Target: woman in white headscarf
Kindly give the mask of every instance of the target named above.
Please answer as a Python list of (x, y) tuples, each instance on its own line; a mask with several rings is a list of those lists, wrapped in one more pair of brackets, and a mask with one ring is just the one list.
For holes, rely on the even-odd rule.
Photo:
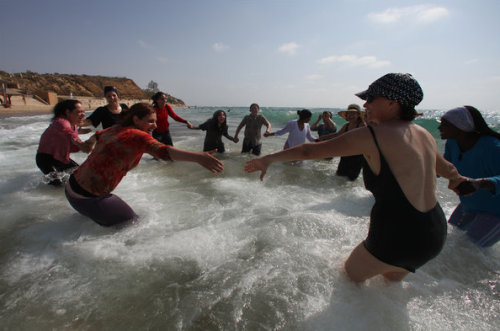
[(478, 191), (469, 196), (460, 196), (460, 203), (451, 216), (448, 222), (462, 229), (470, 240), (480, 247), (489, 247), (500, 241), (500, 134), (489, 128), (481, 114), (475, 107), (465, 106), (449, 110), (441, 117), (441, 124), (438, 128), (442, 139), (447, 139), (444, 158), (453, 163), (461, 175), (469, 178), (466, 183), (471, 189)]

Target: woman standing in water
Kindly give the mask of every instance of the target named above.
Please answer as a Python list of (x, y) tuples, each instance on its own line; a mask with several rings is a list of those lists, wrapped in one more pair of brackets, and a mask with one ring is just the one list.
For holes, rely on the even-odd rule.
[(247, 153), (251, 151), (254, 155), (259, 156), (261, 152), (262, 143), (261, 138), (261, 129), (263, 125), (267, 128), (264, 134), (268, 134), (270, 129), (271, 129), (271, 125), (267, 119), (262, 115), (258, 113), (260, 109), (259, 104), (253, 103), (250, 107), (250, 115), (246, 115), (241, 122), (237, 128), (234, 138), (234, 142), (237, 143), (239, 142), (238, 135), (241, 129), (245, 127), (244, 135), (244, 139), (242, 149), (242, 153)]
[(444, 158), (453, 163), (461, 174), (468, 177), (467, 181), (477, 191), (470, 196), (460, 196), (460, 203), (450, 217), (449, 223), (465, 231), (466, 236), (479, 247), (490, 247), (500, 241), (500, 134), (489, 128), (481, 114), (477, 109), (471, 106), (465, 106), (449, 110), (442, 116), (439, 128), (442, 139), (446, 139)]
[(152, 132), (153, 137), (164, 144), (168, 145), (173, 146), (172, 139), (169, 130), (169, 123), (168, 119), (169, 115), (173, 119), (178, 122), (185, 123), (190, 130), (194, 127), (191, 123), (177, 115), (173, 110), (170, 105), (167, 104), (167, 95), (162, 92), (158, 92), (151, 97), (153, 102), (153, 106), (156, 112), (157, 120), (157, 128)]
[[(311, 131), (317, 131), (319, 136), (320, 137), (321, 137), (328, 134), (334, 133), (337, 131), (337, 127), (335, 122), (333, 122), (332, 117), (332, 113), (329, 111), (325, 111), (319, 115), (317, 120), (311, 127)], [(319, 123), (322, 119), (323, 123), (319, 125)]]
[[(333, 138), (352, 130), (367, 126), (363, 120), (364, 114), (361, 110), (360, 106), (356, 104), (350, 104), (346, 111), (342, 111), (338, 113), (341, 117), (348, 121), (338, 132), (322, 136), (319, 140), (325, 140)], [(363, 155), (353, 155), (351, 156), (347, 156), (341, 157), (336, 173), (337, 175), (347, 177), (351, 182), (357, 179), (360, 173), (364, 163), (364, 159)]]
[(221, 172), (224, 168), (223, 163), (212, 156), (215, 150), (205, 153), (198, 153), (181, 150), (174, 147), (162, 144), (151, 136), (152, 131), (156, 128), (156, 113), (147, 103), (137, 103), (121, 116), (120, 124), (98, 132), (89, 140), (96, 142), (94, 150), (87, 159), (73, 174), (66, 185), (66, 197), (73, 208), (80, 213), (90, 218), (102, 226), (112, 226), (136, 219), (138, 216), (129, 205), (117, 196), (111, 193), (121, 181), (128, 171), (136, 167), (140, 161), (144, 152), (166, 161), (184, 161), (197, 163), (212, 172)]
[[(74, 153), (79, 151), (90, 152), (92, 147), (91, 144), (86, 144), (81, 141), (78, 135), (78, 126), (82, 124), (85, 113), (83, 106), (79, 100), (69, 99), (59, 102), (53, 109), (54, 116), (49, 127), (45, 130), (40, 139), (38, 150), (36, 156), (36, 163), (40, 170), (46, 175), (59, 172), (65, 172), (70, 173), (79, 166), (75, 161), (70, 158), (70, 153)], [(62, 185), (62, 180), (56, 175), (49, 178), (48, 184), (58, 186)]]
[(373, 193), (375, 200), (370, 216), (370, 226), (367, 238), (354, 249), (345, 263), (345, 271), (350, 278), (357, 282), (362, 282), (377, 275), (381, 275), (390, 281), (399, 281), (438, 255), (445, 243), (447, 231), (445, 216), (437, 200), (436, 189), (436, 173), (450, 180), (449, 188), (455, 189), (463, 179), (452, 164), (448, 162), (438, 153), (435, 141), (429, 132), (412, 122), (418, 114), (414, 108), (423, 100), (423, 92), (417, 81), (409, 74), (392, 73), (384, 76), (372, 83), (367, 90), (355, 95), (366, 101), (364, 106), (370, 114), (370, 119), (378, 125), (353, 130), (328, 141), (314, 144), (305, 144), (283, 151), (248, 161), (245, 168), (247, 172), (261, 171), (262, 181), (270, 164), (279, 161), (291, 161), (363, 154), (367, 163), (364, 173), (365, 187)]
[(225, 148), (224, 144), (222, 140), (222, 136), (223, 136), (232, 141), (235, 139), (228, 134), (228, 127), (226, 119), (226, 115), (225, 111), (221, 110), (217, 110), (213, 115), (212, 119), (209, 119), (204, 123), (198, 126), (192, 126), (192, 129), (206, 131), (203, 151), (207, 151), (217, 149), (217, 152), (221, 153), (225, 153)]
[(308, 124), (313, 114), (307, 109), (297, 110), (297, 114), (299, 115), (299, 119), (297, 120), (290, 121), (284, 128), (273, 133), (265, 133), (264, 135), (265, 137), (274, 136), (280, 136), (289, 133), (287, 140), (284, 145), (283, 149), (291, 148), (305, 143), (306, 138), (311, 142), (315, 142), (315, 138), (312, 135), (309, 124)]
[(119, 103), (119, 99), (118, 90), (113, 86), (105, 86), (104, 89), (104, 95), (107, 101), (108, 102), (106, 106), (99, 107), (87, 118), (83, 121), (81, 126), (84, 127), (92, 125), (95, 128), (102, 123), (103, 130), (117, 124), (118, 124), (121, 112), (128, 109), (127, 105)]

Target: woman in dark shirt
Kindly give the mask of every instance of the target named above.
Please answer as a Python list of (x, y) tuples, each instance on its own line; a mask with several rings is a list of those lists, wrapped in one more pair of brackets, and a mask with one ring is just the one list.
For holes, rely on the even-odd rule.
[(217, 110), (213, 115), (213, 117), (202, 124), (198, 126), (193, 126), (192, 129), (207, 131), (206, 136), (204, 142), (204, 147), (203, 151), (209, 151), (215, 149), (217, 149), (219, 153), (224, 153), (225, 151), (224, 143), (222, 141), (222, 136), (225, 136), (228, 140), (234, 141), (234, 138), (228, 134), (228, 126), (226, 120), (226, 113), (222, 110)]
[(119, 97), (118, 92), (116, 88), (112, 86), (106, 86), (104, 89), (104, 95), (108, 103), (106, 106), (102, 106), (97, 108), (92, 114), (83, 121), (82, 127), (90, 126), (91, 125), (95, 127), (102, 123), (103, 130), (117, 124), (118, 124), (121, 112), (128, 109), (127, 105), (119, 103)]

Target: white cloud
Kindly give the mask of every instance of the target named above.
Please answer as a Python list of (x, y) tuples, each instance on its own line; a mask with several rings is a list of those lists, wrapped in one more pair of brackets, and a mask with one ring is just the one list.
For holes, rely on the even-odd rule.
[(214, 50), (218, 52), (222, 52), (230, 48), (229, 47), (229, 46), (222, 43), (214, 43), (212, 46)]
[(152, 46), (148, 44), (142, 40), (138, 40), (139, 45), (143, 48), (146, 49), (153, 49), (153, 46)]
[(426, 23), (435, 21), (441, 18), (449, 15), (449, 11), (445, 8), (441, 7), (426, 5), (418, 5), (420, 6), (415, 6), (399, 8), (390, 8), (382, 12), (372, 13), (368, 14), (368, 18), (376, 23), (381, 23), (388, 24), (397, 22), (404, 19), (410, 19), (414, 18), (416, 21)]
[(476, 59), (471, 59), (465, 62), (465, 64), (471, 64), (478, 63), (479, 61), (479, 60), (475, 58)]
[(378, 68), (391, 65), (391, 61), (385, 61), (379, 60), (374, 56), (367, 56), (359, 57), (355, 55), (349, 55), (335, 56), (336, 55), (324, 58), (317, 61), (317, 63), (327, 65), (337, 63), (343, 64), (349, 67), (359, 67)]
[(323, 76), (319, 74), (313, 74), (306, 76), (305, 79), (311, 81), (317, 80), (323, 78)]
[(447, 9), (443, 7), (434, 7), (436, 8), (432, 8), (421, 10), (417, 15), (417, 20), (419, 21), (426, 22), (430, 22), (438, 20), (443, 17), (447, 17), (449, 13)]
[(282, 52), (287, 53), (290, 55), (295, 55), (297, 50), (300, 46), (296, 43), (294, 42), (290, 42), (292, 43), (286, 43), (282, 45), (278, 48), (278, 51)]
[(158, 56), (157, 59), (158, 61), (164, 63), (168, 62), (168, 59), (164, 57), (160, 56)]

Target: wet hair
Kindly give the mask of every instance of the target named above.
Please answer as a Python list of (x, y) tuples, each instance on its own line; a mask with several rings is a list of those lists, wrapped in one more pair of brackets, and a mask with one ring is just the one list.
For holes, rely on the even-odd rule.
[(56, 118), (66, 116), (66, 110), (68, 110), (73, 111), (76, 107), (77, 104), (83, 104), (79, 101), (74, 99), (67, 99), (57, 103), (54, 107), (53, 110), (54, 115), (51, 121), (54, 121)]
[(158, 102), (159, 98), (163, 95), (167, 96), (167, 94), (163, 92), (159, 91), (160, 92), (156, 92), (152, 97), (151, 95), (152, 105), (154, 106), (158, 106)]
[(401, 110), (400, 115), (402, 120), (411, 121), (415, 120), (418, 116), (423, 116), (423, 113), (418, 113), (413, 106), (409, 106), (403, 105), (400, 102)]
[(303, 110), (298, 110), (297, 113), (299, 116), (299, 120), (304, 120), (312, 117), (312, 114), (310, 110), (306, 109), (301, 109)]
[(260, 106), (256, 103), (252, 103), (250, 106), (250, 110), (254, 105), (257, 106), (257, 107), (260, 111)]
[[(221, 130), (227, 127), (227, 116), (225, 111), (223, 110), (219, 110), (215, 111), (211, 120), (212, 120), (212, 124), (214, 129), (219, 130)], [(218, 121), (218, 117), (222, 112), (225, 116), (225, 119), (221, 126), (219, 128)]]
[(475, 128), (476, 128), (477, 132), (480, 136), (491, 136), (496, 138), (500, 140), (500, 134), (490, 128), (489, 127), (479, 111), (474, 107), (470, 106), (464, 106), (470, 113), (473, 119)]
[(133, 119), (135, 115), (140, 119), (150, 114), (154, 114), (155, 110), (147, 103), (137, 103), (133, 105), (127, 110), (123, 110), (120, 114), (120, 123), (123, 127), (134, 126), (134, 121)]

